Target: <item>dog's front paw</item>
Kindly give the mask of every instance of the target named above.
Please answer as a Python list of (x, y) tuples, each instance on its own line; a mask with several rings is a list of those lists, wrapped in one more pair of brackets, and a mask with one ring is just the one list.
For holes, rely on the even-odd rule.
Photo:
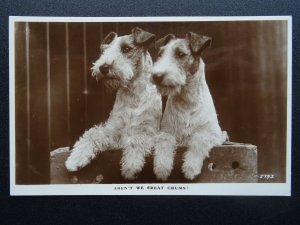
[(137, 174), (141, 171), (144, 163), (142, 162), (138, 162), (133, 159), (134, 160), (128, 160), (124, 161), (123, 159), (123, 162), (121, 166), (121, 173), (124, 178), (129, 180), (133, 180), (137, 178)]
[(195, 179), (195, 177), (199, 175), (201, 172), (202, 167), (203, 163), (203, 159), (200, 159), (200, 158), (193, 155), (194, 154), (189, 154), (189, 152), (187, 152), (187, 153), (185, 156), (184, 162), (182, 166), (182, 171), (184, 175), (185, 178), (191, 180)]
[(88, 149), (82, 149), (74, 148), (71, 154), (68, 158), (65, 163), (65, 165), (68, 171), (72, 172), (77, 171), (90, 163), (92, 159), (92, 154), (90, 154)]
[(154, 173), (156, 177), (158, 180), (167, 181), (167, 180), (171, 173), (171, 169), (168, 169), (155, 167), (154, 169)]
[(199, 173), (200, 175), (201, 169), (199, 172), (198, 168), (195, 167), (190, 165), (189, 164), (188, 166), (186, 162), (184, 165), (183, 163), (182, 170), (183, 174), (184, 172), (184, 177), (187, 179), (191, 180), (195, 179), (195, 178)]
[(133, 151), (127, 151), (123, 156), (121, 162), (121, 173), (124, 178), (130, 180), (136, 179), (137, 178), (137, 174), (141, 171), (144, 165), (145, 161), (143, 155)]
[(128, 180), (133, 180), (137, 178), (137, 171), (134, 170), (129, 168), (127, 169), (122, 168), (122, 172), (121, 173), (124, 178)]
[(166, 181), (170, 175), (173, 168), (173, 159), (171, 158), (159, 159), (155, 158), (154, 161), (154, 168), (153, 170), (155, 175), (158, 180)]
[(136, 179), (138, 174), (142, 169), (143, 165), (142, 163), (138, 163), (138, 164), (134, 162), (125, 162), (127, 163), (123, 163), (121, 167), (121, 173), (124, 178), (128, 180), (132, 180)]

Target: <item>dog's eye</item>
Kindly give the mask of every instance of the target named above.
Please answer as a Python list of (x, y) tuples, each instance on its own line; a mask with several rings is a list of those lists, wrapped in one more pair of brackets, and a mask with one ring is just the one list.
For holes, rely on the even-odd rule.
[(131, 50), (133, 49), (129, 46), (128, 45), (124, 45), (124, 47), (123, 45), (121, 49), (122, 53), (127, 53)]
[(177, 57), (182, 58), (185, 56), (186, 56), (186, 54), (180, 51), (176, 52)]

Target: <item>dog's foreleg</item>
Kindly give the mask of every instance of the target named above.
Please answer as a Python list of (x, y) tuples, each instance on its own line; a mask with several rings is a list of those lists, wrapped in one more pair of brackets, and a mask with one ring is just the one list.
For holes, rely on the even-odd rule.
[(153, 159), (154, 157), (154, 173), (158, 179), (165, 181), (167, 180), (167, 179), (170, 175), (173, 168), (174, 159), (176, 146), (176, 139), (170, 134), (164, 132), (160, 132), (155, 136), (154, 154)]
[(136, 126), (137, 127), (132, 127), (126, 130), (126, 133), (124, 134), (122, 139), (123, 153), (121, 161), (121, 168), (122, 176), (126, 179), (130, 180), (135, 179), (137, 175), (142, 169), (145, 163), (145, 157), (150, 154), (153, 146), (153, 137), (155, 132), (152, 127)]
[(193, 134), (188, 143), (188, 148), (185, 154), (184, 155), (182, 168), (182, 172), (183, 172), (186, 179), (188, 179), (192, 180), (198, 175), (201, 173), (202, 165), (203, 167), (203, 162), (209, 155), (210, 150), (216, 145), (222, 144), (222, 133), (220, 132), (209, 130), (206, 131), (202, 130)]
[(70, 155), (65, 163), (66, 168), (70, 171), (76, 171), (90, 163), (96, 156), (99, 152), (107, 150), (111, 146), (116, 142), (117, 135), (115, 129), (113, 129), (107, 125), (102, 125), (96, 126), (86, 131), (75, 144)]

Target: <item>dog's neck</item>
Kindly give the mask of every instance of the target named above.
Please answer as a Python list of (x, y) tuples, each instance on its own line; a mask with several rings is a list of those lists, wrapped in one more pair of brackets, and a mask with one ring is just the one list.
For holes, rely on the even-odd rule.
[(140, 76), (134, 80), (131, 84), (126, 87), (123, 87), (118, 90), (116, 96), (116, 102), (119, 102), (118, 105), (122, 105), (123, 104), (127, 106), (128, 107), (132, 107), (134, 108), (140, 106), (142, 101), (147, 101), (147, 95), (149, 92), (149, 86), (151, 85), (150, 80), (148, 76), (148, 74), (140, 74)]
[(142, 95), (145, 90), (150, 83), (150, 73), (145, 72), (147, 71), (142, 71), (135, 77), (133, 82), (129, 84), (125, 87), (120, 88), (120, 91), (124, 93), (126, 92), (128, 94), (134, 96), (138, 96)]
[(209, 90), (206, 83), (205, 76), (205, 66), (204, 62), (200, 59), (200, 61), (198, 69), (195, 73), (187, 77), (186, 84), (182, 87), (180, 92), (177, 94), (173, 96), (172, 100), (177, 103), (177, 107), (181, 107), (184, 109), (197, 107), (204, 102), (205, 98), (208, 93), (210, 96)]

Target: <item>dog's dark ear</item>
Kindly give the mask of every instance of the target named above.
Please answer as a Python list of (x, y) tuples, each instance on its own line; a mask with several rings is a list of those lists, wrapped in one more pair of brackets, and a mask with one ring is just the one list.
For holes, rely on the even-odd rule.
[(132, 33), (133, 35), (135, 44), (139, 46), (143, 46), (147, 48), (150, 48), (154, 46), (155, 40), (155, 35), (146, 31), (145, 31), (140, 28), (136, 27), (132, 29)]
[(118, 35), (114, 32), (112, 32), (108, 34), (104, 39), (101, 44), (110, 44), (117, 36)]
[(189, 42), (192, 53), (196, 55), (200, 55), (205, 49), (211, 46), (212, 38), (210, 37), (199, 35), (195, 33), (191, 32), (189, 32), (188, 34), (187, 32), (186, 38)]
[(167, 44), (170, 40), (175, 39), (175, 35), (173, 34), (169, 34), (164, 37), (155, 42), (155, 48), (158, 48)]

